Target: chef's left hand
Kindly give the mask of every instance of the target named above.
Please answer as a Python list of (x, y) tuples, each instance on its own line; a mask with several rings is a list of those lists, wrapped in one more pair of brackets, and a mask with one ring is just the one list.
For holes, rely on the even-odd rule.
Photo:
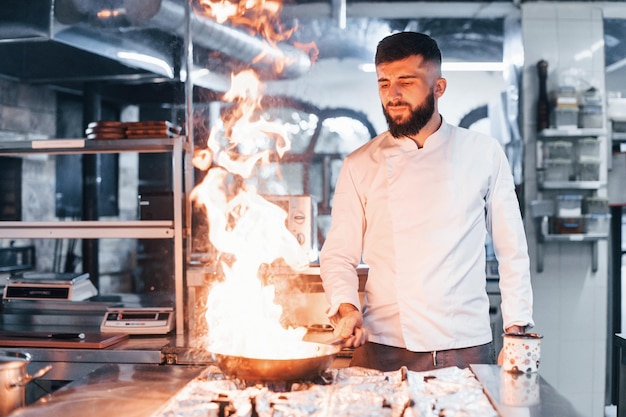
[[(522, 326), (513, 325), (505, 329), (505, 333), (509, 334), (521, 334), (525, 332), (525, 328), (526, 327)], [(497, 361), (497, 365), (502, 365), (503, 363), (503, 353), (502, 349), (501, 349), (498, 355)]]

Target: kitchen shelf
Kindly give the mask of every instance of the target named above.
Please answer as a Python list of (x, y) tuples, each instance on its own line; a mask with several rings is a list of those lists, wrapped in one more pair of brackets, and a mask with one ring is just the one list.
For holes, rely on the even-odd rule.
[[(596, 272), (598, 268), (598, 241), (608, 240), (608, 233), (547, 234), (545, 224), (549, 217), (544, 213), (534, 214), (537, 227), (537, 272), (542, 272), (544, 268), (544, 243), (587, 243), (591, 245), (592, 271)], [(578, 128), (564, 129), (550, 128), (539, 131), (537, 135), (537, 140), (543, 142), (571, 139), (575, 147), (580, 139), (595, 137), (599, 141), (606, 137), (609, 132), (604, 128)], [(607, 182), (597, 180), (545, 181), (538, 175), (537, 185), (538, 191), (585, 191), (583, 195), (597, 195), (598, 191), (607, 188)], [(541, 162), (542, 158), (538, 151), (537, 162), (537, 170), (541, 169), (545, 165)], [(604, 160), (603, 156), (601, 151), (598, 156), (599, 160)], [(602, 178), (599, 171), (597, 177)], [(574, 154), (569, 158), (575, 158)], [(603, 165), (599, 164), (598, 169)], [(574, 164), (575, 160), (570, 160)], [(540, 197), (539, 201), (544, 200)]]
[(541, 130), (538, 134), (538, 136), (543, 139), (548, 139), (552, 138), (556, 139), (569, 137), (572, 138), (579, 138), (593, 136), (603, 136), (607, 134), (607, 130), (602, 128), (584, 128), (562, 129), (557, 129), (552, 128)]
[(62, 221), (48, 222), (40, 221), (34, 222), (12, 221), (1, 221), (0, 228), (3, 237), (9, 235), (13, 238), (85, 238), (89, 239), (106, 238), (122, 238), (161, 239), (174, 237), (174, 221)]
[(588, 233), (566, 234), (544, 234), (539, 231), (539, 235), (537, 245), (537, 272), (543, 272), (544, 262), (544, 258), (543, 243), (550, 242), (572, 242), (576, 243), (581, 242), (589, 242), (591, 245), (591, 255), (592, 263), (591, 268), (592, 272), (596, 272), (598, 269), (598, 249), (597, 245), (600, 240), (608, 240), (608, 233)]
[(540, 189), (547, 190), (557, 190), (561, 189), (568, 190), (596, 190), (601, 188), (606, 187), (607, 183), (603, 181), (540, 181), (539, 184)]
[(34, 222), (16, 221), (0, 221), (0, 237), (4, 239), (19, 238), (57, 238), (98, 239), (114, 238), (127, 239), (172, 239), (174, 243), (174, 266), (176, 317), (176, 334), (184, 334), (184, 299), (183, 295), (184, 265), (184, 253), (183, 248), (184, 234), (189, 232), (183, 228), (183, 156), (191, 146), (184, 135), (170, 138), (121, 139), (108, 140), (94, 139), (56, 139), (25, 141), (0, 141), (0, 156), (9, 156), (22, 157), (33, 154), (58, 155), (65, 154), (144, 153), (171, 153), (172, 174), (173, 214), (172, 220), (139, 220), (119, 221), (99, 220), (77, 221), (38, 221)]
[(0, 141), (0, 155), (5, 156), (21, 156), (25, 154), (87, 154), (110, 153), (136, 152), (143, 153), (159, 153), (173, 151), (176, 146), (182, 146), (183, 137), (176, 137), (172, 138), (128, 139), (103, 140), (89, 139), (57, 139), (25, 141)]

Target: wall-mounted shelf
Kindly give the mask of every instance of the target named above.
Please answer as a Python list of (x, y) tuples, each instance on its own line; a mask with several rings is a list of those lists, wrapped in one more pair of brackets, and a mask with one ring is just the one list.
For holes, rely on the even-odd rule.
[[(590, 159), (578, 160), (581, 143), (589, 144), (587, 138), (594, 138), (601, 142), (608, 132), (605, 128), (581, 128), (561, 129), (551, 128), (542, 130), (537, 135), (537, 140), (549, 149), (546, 155), (542, 154), (547, 150), (538, 148), (537, 169), (548, 169), (547, 161), (551, 162), (550, 168), (556, 168), (549, 177), (547, 171), (543, 172), (549, 180), (545, 180), (543, 175), (537, 175), (537, 187), (540, 192), (547, 192), (538, 202), (547, 202), (557, 194), (577, 194), (589, 196), (597, 195), (598, 191), (607, 187), (607, 183), (600, 174), (601, 161), (604, 157), (599, 144), (595, 145), (598, 154), (592, 159), (597, 166), (598, 172), (588, 171), (584, 174), (573, 169), (584, 161), (589, 163)], [(608, 239), (608, 233), (551, 233), (548, 225), (557, 213), (553, 212), (548, 213), (541, 210), (537, 213), (533, 213), (537, 227), (537, 272), (542, 272), (544, 268), (544, 243), (590, 243), (592, 261), (591, 270), (596, 273), (598, 266), (598, 242)], [(562, 159), (543, 159), (549, 157), (554, 158), (554, 149), (559, 150), (569, 149), (571, 153), (568, 158), (564, 151), (557, 157)], [(572, 171), (566, 176), (565, 161), (571, 166)], [(552, 179), (569, 179), (565, 181), (556, 181)]]
[(606, 187), (607, 183), (604, 181), (539, 181), (539, 188), (543, 190), (596, 190), (601, 188)]
[(607, 130), (602, 128), (583, 128), (561, 129), (550, 128), (542, 130), (538, 133), (538, 137), (544, 139), (548, 139), (552, 138), (556, 139), (569, 137), (572, 138), (577, 138), (593, 136), (603, 136), (607, 134)]
[(598, 268), (598, 249), (597, 247), (598, 241), (608, 239), (608, 234), (594, 233), (566, 234), (544, 234), (540, 232), (538, 233), (537, 252), (537, 272), (543, 272), (544, 262), (543, 244), (547, 242), (572, 242), (576, 243), (583, 242), (587, 242), (591, 244), (591, 250), (592, 264), (591, 266), (592, 272), (596, 272)]

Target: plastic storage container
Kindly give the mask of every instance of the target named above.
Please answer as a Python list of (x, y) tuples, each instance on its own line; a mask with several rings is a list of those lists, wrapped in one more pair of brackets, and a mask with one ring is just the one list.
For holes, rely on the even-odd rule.
[(591, 196), (583, 198), (583, 213), (588, 214), (608, 214), (609, 210), (608, 199), (600, 197), (592, 197)]
[(548, 159), (544, 161), (545, 171), (544, 179), (547, 181), (568, 181), (571, 179), (573, 168), (573, 164), (571, 160), (567, 159)]
[(582, 106), (578, 115), (579, 119), (579, 127), (584, 128), (603, 128), (604, 118), (603, 112), (601, 106), (588, 105), (586, 106)]
[(583, 161), (589, 159), (598, 159), (600, 155), (599, 150), (599, 141), (595, 138), (583, 138), (578, 141), (577, 148), (578, 160)]
[(549, 142), (544, 142), (544, 159), (573, 159), (573, 147), (572, 142), (564, 141), (553, 141)]
[(578, 234), (583, 232), (584, 219), (581, 215), (577, 217), (558, 217), (554, 218), (554, 233), (559, 234)]
[(584, 233), (604, 234), (608, 234), (610, 227), (610, 214), (588, 214), (584, 216)]
[(577, 166), (578, 170), (578, 174), (577, 176), (580, 181), (598, 181), (600, 173), (599, 172), (600, 161), (596, 159), (586, 159), (578, 162)]
[(561, 108), (556, 108), (553, 113), (554, 115), (554, 126), (557, 128), (578, 128), (578, 116), (579, 110), (575, 107), (565, 107)]
[(558, 217), (570, 218), (571, 217), (578, 217), (582, 215), (582, 195), (576, 194), (565, 194), (557, 196), (555, 202), (556, 208), (555, 212)]

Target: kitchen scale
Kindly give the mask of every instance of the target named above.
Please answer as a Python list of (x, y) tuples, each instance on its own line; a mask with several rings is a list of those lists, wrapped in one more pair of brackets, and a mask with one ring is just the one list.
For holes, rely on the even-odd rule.
[(101, 332), (106, 333), (122, 333), (147, 335), (166, 334), (173, 330), (175, 314), (173, 308), (169, 307), (157, 307), (153, 308), (145, 307), (130, 308), (120, 307), (109, 307), (106, 312), (100, 327)]
[(89, 278), (89, 273), (64, 273), (26, 272), (22, 274), (10, 276), (4, 290), (3, 298), (7, 300), (44, 300), (67, 301), (83, 301), (97, 295), (98, 291)]

